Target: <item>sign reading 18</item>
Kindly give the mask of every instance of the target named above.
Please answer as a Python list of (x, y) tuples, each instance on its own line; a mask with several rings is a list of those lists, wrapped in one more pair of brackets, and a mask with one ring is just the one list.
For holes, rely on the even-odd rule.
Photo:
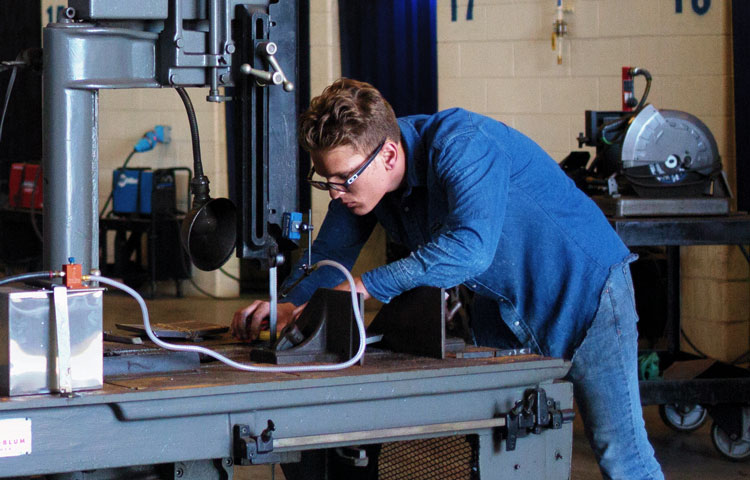
[[(709, 9), (711, 5), (711, 0), (691, 0), (692, 8), (695, 13), (699, 15), (704, 15)], [(683, 0), (675, 0), (675, 13), (683, 13)]]
[(66, 7), (62, 5), (58, 5), (56, 8), (52, 6), (49, 6), (46, 10), (46, 11), (48, 15), (49, 23), (53, 23), (56, 22), (58, 17), (61, 13)]

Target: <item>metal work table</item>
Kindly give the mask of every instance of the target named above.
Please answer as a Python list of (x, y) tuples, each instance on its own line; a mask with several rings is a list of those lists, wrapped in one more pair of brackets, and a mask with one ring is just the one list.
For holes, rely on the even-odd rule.
[[(675, 359), (680, 359), (680, 247), (700, 245), (750, 245), (750, 215), (742, 212), (722, 216), (668, 217), (609, 217), (610, 223), (628, 247), (647, 246), (665, 246), (667, 259), (667, 315), (665, 333), (667, 341), (667, 355)], [(714, 379), (641, 381), (641, 399), (643, 404), (662, 404), (687, 400), (696, 403), (716, 404), (730, 399), (735, 402), (750, 402), (750, 378), (720, 378)]]
[(724, 216), (674, 217), (609, 217), (610, 223), (627, 246), (664, 246), (673, 247), (697, 245), (741, 245), (750, 243), (750, 215), (743, 213), (735, 213)]
[(366, 364), (338, 372), (295, 374), (264, 374), (239, 372), (219, 364), (204, 364), (196, 371), (148, 377), (105, 377), (104, 389), (81, 393), (72, 399), (53, 395), (0, 398), (0, 419), (30, 419), (32, 434), (30, 454), (0, 458), (0, 477), (32, 475), (174, 462), (175, 478), (210, 478), (201, 473), (187, 474), (215, 461), (227, 467), (231, 478), (234, 425), (247, 425), (253, 435), (259, 435), (271, 419), (275, 425), (273, 451), (277, 453), (460, 434), (478, 435), (480, 478), (569, 478), (572, 443), (572, 423), (518, 439), (517, 449), (508, 452), (497, 434), (504, 424), (504, 417), (529, 388), (543, 387), (548, 397), (561, 403), (560, 409), (572, 409), (572, 384), (556, 381), (566, 373), (570, 365), (562, 360), (530, 356), (437, 360), (398, 354), (366, 358)]

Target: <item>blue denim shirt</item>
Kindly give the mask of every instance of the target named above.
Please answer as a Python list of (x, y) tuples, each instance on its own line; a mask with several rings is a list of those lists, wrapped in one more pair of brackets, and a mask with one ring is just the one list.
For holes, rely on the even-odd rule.
[[(405, 245), (412, 252), (408, 257), (366, 272), (361, 278), (370, 295), (386, 303), (403, 292), (419, 286), (451, 287), (462, 284), (481, 295), (497, 300), (502, 319), (520, 342), (541, 354), (569, 358), (582, 340), (598, 307), (598, 300), (611, 265), (622, 262), (629, 252), (595, 204), (566, 176), (553, 159), (528, 137), (498, 121), (459, 108), (428, 115), (418, 115), (399, 119), (407, 167), (407, 188), (387, 194), (370, 214), (360, 217), (351, 213), (338, 201), (330, 202), (327, 215), (312, 248), (313, 262), (326, 257), (351, 267), (377, 222), (381, 223), (392, 241)], [(299, 284), (286, 300), (301, 305), (320, 286), (334, 286), (344, 279), (335, 269), (321, 269)], [(301, 275), (294, 271), (286, 285)]]

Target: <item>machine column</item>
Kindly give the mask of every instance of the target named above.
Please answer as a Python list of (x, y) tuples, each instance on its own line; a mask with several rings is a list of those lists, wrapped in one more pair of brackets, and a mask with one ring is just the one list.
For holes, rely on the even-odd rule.
[(71, 257), (81, 264), (85, 273), (99, 268), (98, 215), (98, 90), (104, 88), (154, 88), (162, 86), (155, 80), (156, 65), (155, 58), (157, 34), (149, 32), (117, 28), (100, 27), (85, 23), (53, 23), (44, 29), (43, 119), (44, 229), (43, 263), (45, 269), (57, 269)]
[(68, 84), (76, 75), (75, 69), (82, 69), (85, 64), (80, 49), (71, 44), (78, 38), (68, 34), (69, 28), (46, 28), (44, 32), (44, 69), (43, 78), (44, 108), (43, 141), (44, 229), (43, 264), (45, 269), (57, 269), (72, 256), (82, 265), (85, 272), (98, 268), (98, 114), (98, 90), (68, 89)]

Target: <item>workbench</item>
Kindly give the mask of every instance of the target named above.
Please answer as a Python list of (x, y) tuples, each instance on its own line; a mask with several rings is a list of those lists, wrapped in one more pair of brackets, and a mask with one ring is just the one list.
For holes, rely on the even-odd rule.
[[(666, 279), (667, 315), (665, 331), (666, 351), (659, 352), (663, 362), (668, 366), (671, 362), (697, 358), (680, 351), (680, 247), (700, 245), (750, 245), (750, 216), (746, 213), (733, 213), (728, 215), (714, 216), (646, 217), (610, 217), (609, 221), (623, 241), (628, 247), (665, 246), (667, 268)], [(750, 377), (742, 375), (728, 378), (705, 378), (685, 380), (652, 380), (640, 382), (642, 404), (646, 405), (687, 402), (695, 404), (716, 405), (726, 402), (743, 403), (750, 402)]]
[[(569, 479), (572, 448), (572, 423), (519, 438), (514, 450), (507, 449), (506, 414), (533, 388), (540, 388), (564, 410), (572, 409), (572, 384), (558, 380), (569, 370), (569, 362), (530, 355), (489, 358), (449, 358), (442, 360), (398, 354), (367, 355), (364, 364), (337, 372), (292, 374), (266, 374), (241, 372), (217, 363), (204, 363), (195, 371), (149, 376), (105, 376), (105, 388), (65, 398), (55, 394), (0, 398), (0, 422), (9, 419), (28, 419), (31, 423), (29, 454), (0, 458), (0, 477), (36, 475), (57, 472), (79, 472), (76, 476), (58, 476), (54, 478), (107, 478), (83, 471), (165, 463), (173, 475), (161, 478), (231, 478), (237, 439), (233, 430), (240, 426), (256, 438), (273, 421), (273, 455), (333, 447), (457, 435), (476, 435), (478, 450), (478, 468), (481, 478)], [(329, 478), (322, 472), (317, 477), (311, 472), (307, 478)]]

